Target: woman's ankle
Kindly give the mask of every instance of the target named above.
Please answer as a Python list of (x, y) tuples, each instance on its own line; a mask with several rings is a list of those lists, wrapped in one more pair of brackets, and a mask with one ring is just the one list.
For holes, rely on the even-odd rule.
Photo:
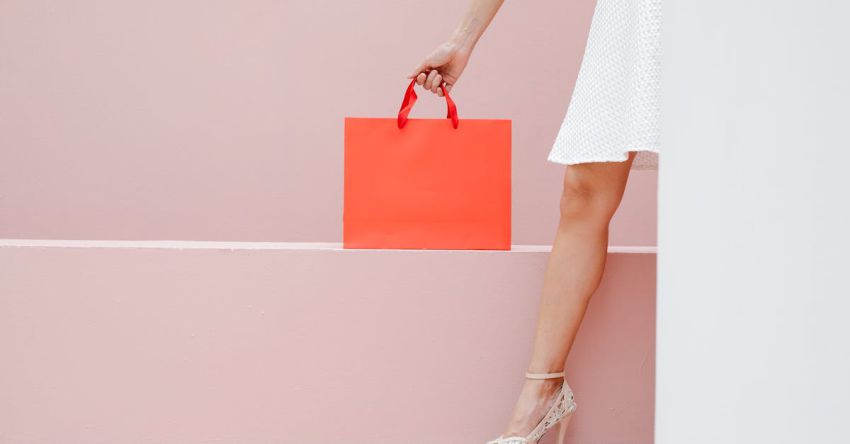
[(531, 373), (547, 374), (548, 373), (559, 373), (564, 371), (564, 365), (562, 364), (540, 363), (542, 364), (531, 363), (527, 368), (526, 372)]

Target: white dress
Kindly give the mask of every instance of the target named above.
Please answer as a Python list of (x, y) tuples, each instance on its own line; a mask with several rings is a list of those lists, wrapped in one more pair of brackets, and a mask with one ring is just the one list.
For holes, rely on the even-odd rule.
[(547, 160), (557, 163), (572, 164), (589, 162), (626, 161), (630, 151), (638, 151), (632, 169), (657, 169), (658, 162), (660, 127), (659, 96), (660, 64), (661, 0), (597, 0), (584, 55), (568, 110)]

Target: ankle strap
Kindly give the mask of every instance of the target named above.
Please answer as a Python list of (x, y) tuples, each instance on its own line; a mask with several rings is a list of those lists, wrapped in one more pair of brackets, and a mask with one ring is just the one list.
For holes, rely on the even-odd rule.
[(564, 377), (565, 373), (564, 370), (560, 372), (552, 373), (532, 373), (526, 372), (525, 377), (531, 379), (548, 379), (555, 378)]

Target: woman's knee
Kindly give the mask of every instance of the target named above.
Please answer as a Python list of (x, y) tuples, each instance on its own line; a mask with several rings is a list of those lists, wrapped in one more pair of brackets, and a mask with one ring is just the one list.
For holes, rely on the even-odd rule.
[(578, 219), (593, 220), (602, 223), (607, 223), (613, 215), (619, 205), (622, 195), (622, 186), (616, 178), (598, 171), (598, 169), (591, 167), (569, 166), (565, 174), (560, 204), (560, 212), (562, 220), (574, 220)]

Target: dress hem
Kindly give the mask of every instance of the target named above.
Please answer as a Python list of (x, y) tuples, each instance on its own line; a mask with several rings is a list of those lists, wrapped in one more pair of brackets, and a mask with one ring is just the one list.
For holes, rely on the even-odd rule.
[[(570, 159), (564, 160), (551, 155), (547, 157), (547, 161), (563, 165), (571, 165), (587, 163), (619, 162), (623, 162), (628, 160), (628, 155), (620, 156), (613, 158), (603, 158), (581, 159)], [(636, 148), (624, 150), (624, 153), (637, 152), (650, 152), (659, 155), (659, 149), (656, 147), (645, 147), (643, 148)]]

